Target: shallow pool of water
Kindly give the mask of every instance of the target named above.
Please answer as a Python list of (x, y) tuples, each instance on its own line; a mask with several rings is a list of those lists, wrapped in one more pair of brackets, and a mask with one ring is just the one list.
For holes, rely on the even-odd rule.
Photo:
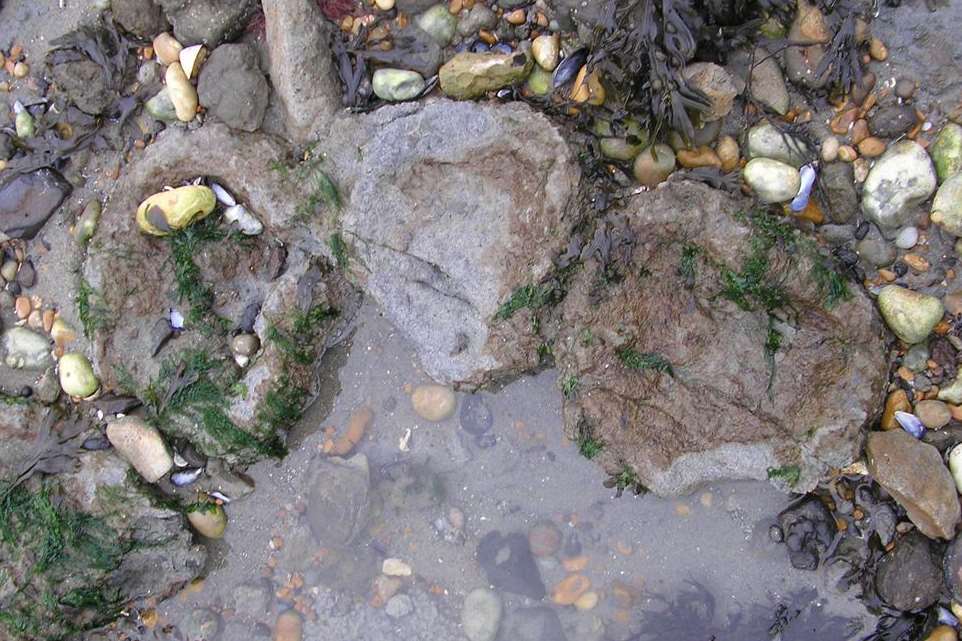
[[(336, 372), (327, 378), (321, 398), (294, 432), (294, 449), (286, 460), (262, 462), (248, 470), (257, 490), (227, 506), (230, 521), (224, 541), (213, 542), (207, 577), (157, 607), (145, 634), (160, 639), (288, 639), (276, 624), (284, 611), (301, 625), (302, 638), (316, 641), (466, 639), (461, 622), (464, 596), (478, 587), (492, 587), (504, 604), (497, 640), (508, 641), (676, 640), (827, 639), (861, 638), (875, 623), (852, 593), (838, 593), (830, 574), (792, 570), (785, 550), (768, 539), (768, 526), (789, 498), (763, 482), (710, 486), (689, 497), (669, 500), (605, 489), (603, 470), (582, 456), (562, 434), (561, 398), (553, 371), (520, 378), (497, 391), (476, 395), (493, 419), (490, 431), (479, 437), (460, 427), (459, 412), (440, 423), (426, 422), (413, 411), (409, 395), (415, 386), (428, 383), (404, 338), (370, 304), (363, 309), (345, 344), (324, 358)], [(373, 410), (374, 420), (353, 453), (367, 458), (370, 486), (315, 488), (317, 471), (333, 466), (322, 449), (332, 427), (341, 433), (352, 413), (365, 406)], [(319, 540), (315, 532), (338, 527), (363, 512), (362, 527), (347, 547)], [(325, 493), (356, 508), (348, 514), (324, 511), (312, 494)], [(412, 575), (393, 578), (381, 576), (384, 558), (399, 559)], [(510, 543), (526, 542), (533, 529), (536, 555), (530, 563)], [(572, 574), (584, 577), (565, 583), (576, 591), (559, 594), (557, 586)], [(468, 395), (459, 394), (459, 410)]]

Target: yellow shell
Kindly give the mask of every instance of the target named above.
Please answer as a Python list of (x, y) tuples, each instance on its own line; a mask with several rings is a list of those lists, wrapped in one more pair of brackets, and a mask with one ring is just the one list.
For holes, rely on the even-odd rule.
[(186, 186), (154, 194), (143, 201), (138, 208), (136, 215), (137, 224), (143, 232), (157, 236), (166, 236), (203, 218), (212, 212), (216, 204), (216, 197), (212, 190), (205, 186)]

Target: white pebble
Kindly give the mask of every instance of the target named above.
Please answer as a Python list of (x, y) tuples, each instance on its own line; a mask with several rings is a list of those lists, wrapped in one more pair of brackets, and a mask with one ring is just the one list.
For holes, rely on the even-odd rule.
[(413, 573), (412, 567), (401, 560), (396, 558), (388, 558), (383, 561), (382, 568), (382, 574), (389, 576), (411, 576)]
[(895, 240), (895, 244), (898, 248), (905, 249), (910, 249), (915, 246), (918, 240), (918, 229), (912, 225), (901, 230)]

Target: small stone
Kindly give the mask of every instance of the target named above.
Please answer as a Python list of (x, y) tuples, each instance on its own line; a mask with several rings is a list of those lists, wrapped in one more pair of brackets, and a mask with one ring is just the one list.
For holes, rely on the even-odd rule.
[(897, 80), (894, 91), (898, 97), (906, 100), (911, 98), (915, 93), (917, 86), (915, 81), (910, 78), (902, 77)]
[(138, 225), (143, 232), (157, 236), (166, 236), (175, 231), (186, 227), (210, 214), (216, 206), (216, 198), (211, 188), (201, 185), (191, 185), (160, 192), (144, 200), (137, 209), (136, 218)]
[(952, 626), (946, 625), (938, 625), (928, 634), (923, 641), (958, 641), (958, 636), (956, 630)]
[(798, 192), (802, 180), (797, 169), (790, 165), (770, 158), (756, 157), (747, 163), (742, 172), (742, 177), (752, 190), (758, 199), (765, 203), (777, 203), (791, 201)]
[(18, 296), (15, 301), (14, 306), (15, 312), (19, 320), (24, 320), (29, 316), (32, 310), (32, 304), (27, 296)]
[(471, 641), (494, 641), (498, 633), (502, 616), (502, 601), (496, 593), (486, 588), (478, 588), (469, 593), (465, 598), (462, 610), (461, 621), (465, 636)]
[(960, 370), (953, 381), (947, 385), (943, 384), (939, 391), (937, 396), (938, 400), (945, 401), (954, 405), (958, 405), (962, 404), (962, 370)]
[(567, 577), (557, 584), (552, 592), (552, 601), (559, 605), (572, 605), (590, 588), (591, 584), (590, 580), (586, 576), (575, 574)]
[(0, 268), (0, 275), (5, 281), (10, 282), (14, 281), (17, 275), (18, 267), (18, 263), (14, 260), (5, 260)]
[(926, 608), (937, 602), (942, 586), (942, 568), (937, 555), (928, 539), (915, 532), (908, 535), (899, 540), (894, 549), (886, 554), (879, 562), (875, 579), (876, 589), (881, 599), (898, 610), (913, 610)]
[(199, 102), (197, 92), (186, 75), (179, 62), (174, 62), (166, 68), (165, 82), (169, 97), (174, 106), (178, 120), (182, 122), (190, 122), (195, 118)]
[(962, 314), (962, 291), (955, 291), (946, 294), (943, 298), (943, 304), (946, 310), (950, 315), (957, 316)]
[(385, 613), (389, 616), (396, 619), (404, 617), (410, 614), (414, 611), (414, 604), (410, 596), (403, 594), (393, 596), (387, 602), (385, 608)]
[(915, 109), (911, 105), (901, 104), (891, 104), (876, 109), (869, 118), (871, 131), (878, 137), (886, 139), (894, 139), (909, 131), (916, 123)]
[(578, 610), (585, 611), (593, 609), (599, 603), (599, 594), (593, 591), (589, 591), (580, 596), (573, 604)]
[(895, 285), (888, 285), (878, 294), (878, 303), (882, 316), (893, 333), (908, 344), (919, 343), (926, 339), (943, 315), (943, 307), (939, 299), (929, 295), (923, 294)]
[(422, 385), (415, 388), (411, 398), (413, 408), (418, 415), (427, 420), (434, 422), (440, 422), (452, 415), (456, 409), (457, 401), (455, 394), (450, 388), (437, 385)]
[(553, 71), (557, 66), (559, 62), (560, 48), (560, 36), (557, 34), (543, 34), (533, 40), (531, 48), (532, 55), (536, 63), (543, 69), (547, 71)]
[(633, 172), (636, 179), (641, 185), (652, 188), (665, 181), (675, 168), (676, 157), (674, 151), (669, 146), (662, 144), (655, 144), (640, 153), (635, 159), (633, 166)]
[(26, 289), (32, 288), (36, 283), (36, 271), (31, 260), (29, 258), (22, 262), (17, 273), (17, 283), (22, 287)]
[(457, 20), (449, 11), (447, 5), (442, 3), (434, 6), (426, 10), (415, 19), (415, 24), (421, 29), (428, 34), (442, 47), (446, 47), (452, 41), (457, 29)]
[(36, 370), (48, 368), (53, 362), (49, 340), (41, 334), (22, 327), (13, 327), (5, 331), (0, 342), (4, 356), (4, 361), (7, 366), (16, 369), (23, 369)]
[(721, 168), (721, 161), (717, 154), (711, 149), (707, 147), (699, 147), (695, 149), (683, 149), (678, 151), (676, 155), (678, 163), (683, 167), (687, 168), (710, 167)]
[(713, 63), (705, 62), (696, 62), (683, 67), (683, 75), (689, 86), (699, 90), (709, 98), (709, 108), (700, 114), (702, 121), (707, 122), (719, 120), (728, 115), (732, 109), (734, 98), (738, 92), (730, 74), (722, 67)]
[(459, 34), (464, 37), (472, 36), (477, 34), (479, 30), (484, 29), (488, 30), (493, 29), (497, 26), (498, 19), (497, 14), (484, 4), (479, 2), (475, 2), (474, 6), (468, 11), (461, 13), (457, 28)]
[(145, 102), (145, 109), (150, 116), (159, 121), (170, 124), (178, 121), (176, 108), (170, 97), (168, 88), (164, 87), (155, 95)]
[(957, 491), (962, 495), (962, 445), (957, 445), (951, 449), (948, 455), (948, 466), (956, 486)]
[(528, 78), (525, 85), (526, 89), (532, 94), (536, 96), (546, 96), (552, 92), (553, 88), (552, 84), (553, 80), (552, 73), (543, 69), (539, 66), (535, 66)]
[(75, 226), (74, 233), (78, 243), (85, 244), (92, 238), (96, 231), (102, 211), (102, 207), (99, 200), (90, 200), (84, 208)]
[(734, 137), (729, 135), (725, 135), (719, 138), (715, 151), (721, 162), (721, 169), (727, 173), (732, 171), (737, 168), (740, 158), (740, 153), (738, 144)]
[(159, 431), (138, 417), (126, 416), (108, 424), (106, 432), (107, 437), (120, 456), (133, 466), (136, 471), (149, 483), (155, 483), (173, 468), (173, 459)]
[(15, 78), (21, 79), (25, 77), (29, 74), (29, 67), (26, 62), (20, 61), (15, 64), (13, 74)]
[(413, 571), (410, 565), (399, 559), (395, 558), (386, 558), (382, 564), (382, 573), (387, 576), (404, 577), (412, 576)]
[(960, 519), (960, 505), (954, 481), (936, 448), (918, 440), (902, 430), (894, 430), (885, 432), (869, 432), (866, 448), (866, 457), (869, 473), (907, 512), (910, 519), (923, 534), (932, 538), (950, 539), (954, 537), (956, 527)]
[(185, 637), (191, 641), (213, 641), (218, 636), (221, 626), (221, 621), (219, 616), (214, 612), (207, 608), (196, 608), (190, 614), (184, 622), (184, 631)]
[(231, 348), (234, 354), (250, 357), (256, 354), (260, 347), (260, 341), (257, 335), (253, 334), (238, 334), (231, 340)]
[(394, 8), (395, 4), (395, 0), (375, 0), (375, 4), (379, 10), (384, 11), (389, 11)]
[(402, 586), (402, 581), (395, 577), (389, 577), (382, 574), (377, 576), (373, 579), (372, 586), (372, 597), (371, 602), (374, 607), (382, 607), (399, 591)]
[(858, 157), (857, 151), (853, 147), (849, 145), (841, 145), (838, 150), (838, 159), (844, 162), (849, 163), (854, 162)]
[(401, 102), (415, 99), (424, 89), (426, 85), (423, 77), (418, 72), (398, 69), (383, 68), (375, 71), (373, 76), (372, 85), (374, 93), (383, 100), (391, 102)]
[(912, 408), (905, 390), (899, 388), (889, 394), (886, 399), (882, 416), (880, 422), (880, 426), (882, 430), (893, 430), (900, 427), (895, 417), (895, 412), (899, 411), (904, 412), (911, 412)]
[(916, 254), (906, 254), (902, 259), (913, 271), (921, 273), (928, 271), (930, 264), (925, 258)]
[(879, 138), (870, 136), (858, 143), (858, 150), (861, 155), (868, 158), (874, 158), (880, 156), (885, 150), (885, 142)]
[(862, 210), (865, 216), (884, 230), (898, 228), (911, 220), (914, 214), (913, 208), (931, 196), (936, 187), (936, 176), (932, 162), (924, 148), (912, 141), (904, 140), (890, 146), (872, 168), (863, 186)]
[(912, 225), (901, 230), (894, 240), (896, 247), (907, 250), (913, 248), (917, 243), (919, 234), (917, 228)]
[(211, 502), (202, 502), (191, 505), (187, 511), (187, 518), (193, 528), (204, 537), (211, 539), (223, 539), (227, 524), (227, 516), (221, 505)]
[(872, 58), (877, 61), (883, 61), (887, 59), (888, 55), (888, 50), (884, 43), (878, 38), (873, 36), (870, 40), (869, 47), (869, 53)]
[(954, 175), (962, 172), (962, 125), (954, 123), (948, 123), (943, 128), (929, 149), (934, 163), (939, 181), (942, 182)]
[(834, 137), (829, 137), (824, 140), (821, 147), (820, 152), (821, 159), (825, 162), (832, 162), (837, 159), (840, 146), (838, 139)]
[(911, 346), (904, 356), (902, 360), (903, 365), (913, 372), (918, 373), (927, 369), (930, 353), (928, 347), (925, 343), (919, 343)]
[[(260, 128), (269, 103), (270, 87), (261, 69), (257, 50), (251, 45), (240, 43), (229, 43), (217, 47), (200, 72), (197, 88), (197, 96), (210, 117), (226, 124), (233, 129), (252, 132)], [(191, 47), (182, 52), (182, 59), (195, 48)], [(196, 67), (200, 62), (192, 62)], [(185, 73), (187, 68), (182, 61)]]
[(853, 125), (850, 134), (851, 143), (858, 145), (859, 144), (870, 136), (870, 134), (867, 121), (863, 118), (856, 120)]
[(68, 353), (61, 357), (58, 365), (61, 388), (70, 396), (77, 398), (86, 398), (92, 396), (99, 388), (99, 382), (87, 357), (79, 353)]
[(779, 161), (790, 165), (796, 168), (800, 167), (807, 162), (808, 149), (805, 144), (789, 134), (782, 132), (770, 123), (766, 121), (750, 129), (747, 138), (747, 157), (751, 159), (758, 158), (766, 158)]
[(491, 91), (521, 82), (526, 78), (534, 62), (521, 52), (507, 54), (462, 52), (457, 54), (442, 66), (439, 71), (439, 81), (442, 91), (448, 96), (458, 99), (470, 99), (480, 97)]
[(273, 632), (272, 641), (302, 641), (303, 635), (303, 621), (300, 615), (294, 610), (287, 610), (278, 615)]
[(179, 61), (179, 55), (183, 47), (170, 33), (165, 32), (160, 34), (154, 38), (152, 45), (155, 53), (159, 61), (165, 65), (169, 65)]
[(542, 522), (532, 527), (528, 534), (528, 539), (532, 554), (537, 557), (550, 557), (557, 553), (561, 546), (562, 540), (562, 534), (552, 522)]
[(926, 428), (936, 430), (940, 429), (949, 423), (952, 417), (949, 408), (944, 402), (937, 400), (923, 400), (916, 404), (915, 410), (915, 414)]
[(937, 224), (950, 234), (957, 236), (962, 236), (962, 172), (946, 179), (938, 190), (932, 204), (930, 219), (933, 223)]
[(77, 339), (77, 332), (65, 321), (57, 316), (53, 322), (50, 331), (51, 337), (53, 338), (55, 345), (62, 348)]

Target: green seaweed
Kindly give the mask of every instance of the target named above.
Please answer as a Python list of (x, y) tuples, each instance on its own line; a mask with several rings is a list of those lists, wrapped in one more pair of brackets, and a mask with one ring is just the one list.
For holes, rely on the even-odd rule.
[(700, 247), (691, 243), (684, 243), (682, 246), (681, 256), (678, 269), (678, 274), (682, 277), (685, 282), (685, 286), (689, 289), (693, 287), (697, 276), (698, 258), (702, 251)]
[(820, 256), (816, 255), (812, 258), (813, 262), (811, 270), (811, 276), (815, 282), (819, 292), (823, 299), (823, 306), (830, 311), (841, 302), (852, 299), (852, 294), (847, 284), (839, 273), (825, 265)]
[[(6, 594), (4, 611), (0, 613), (0, 629), (5, 628), (10, 635), (26, 639), (59, 638), (110, 620), (118, 614), (121, 606), (120, 593), (108, 583), (107, 575), (119, 566), (122, 555), (129, 549), (129, 542), (118, 540), (116, 532), (96, 517), (72, 510), (61, 503), (45, 485), (31, 491), (20, 485), (6, 490), (0, 499), (0, 558), (28, 560), (14, 591)], [(10, 580), (4, 575), (0, 579), (0, 588)]]
[(78, 285), (77, 293), (74, 299), (78, 315), (84, 334), (88, 338), (92, 338), (95, 332), (109, 326), (111, 314), (104, 301), (103, 297), (90, 284), (86, 279), (81, 278)]
[(338, 267), (345, 270), (349, 265), (349, 259), (347, 250), (347, 246), (340, 233), (334, 232), (336, 233), (331, 234), (328, 240), (328, 244), (332, 252), (332, 254)]
[(659, 354), (651, 352), (638, 352), (631, 348), (622, 348), (616, 353), (619, 359), (625, 367), (637, 370), (653, 370), (674, 377), (674, 371), (670, 362)]
[(507, 300), (500, 306), (495, 315), (495, 320), (507, 320), (520, 310), (526, 308), (536, 310), (552, 302), (554, 289), (551, 285), (533, 285), (529, 284), (516, 289)]
[(177, 294), (181, 302), (187, 303), (189, 307), (187, 321), (193, 324), (205, 324), (213, 319), (214, 288), (203, 280), (201, 271), (194, 258), (201, 250), (203, 244), (221, 240), (226, 237), (226, 232), (218, 227), (213, 219), (207, 218), (174, 233), (168, 237), (174, 270)]
[(767, 363), (769, 367), (769, 380), (767, 389), (770, 400), (772, 399), (776, 370), (775, 355), (781, 346), (782, 336), (775, 326), (773, 317), (769, 317), (769, 323), (764, 350)]
[(771, 480), (779, 480), (784, 481), (790, 487), (794, 487), (800, 479), (801, 473), (799, 466), (795, 465), (786, 465), (778, 467), (770, 467), (767, 471), (767, 477)]
[(578, 426), (577, 431), (576, 442), (578, 447), (579, 453), (587, 459), (592, 459), (600, 453), (604, 447), (604, 442), (595, 437), (592, 429), (588, 424), (583, 421)]
[(561, 388), (564, 398), (569, 399), (574, 397), (578, 389), (580, 383), (577, 377), (573, 375), (570, 375), (564, 379), (562, 383)]

